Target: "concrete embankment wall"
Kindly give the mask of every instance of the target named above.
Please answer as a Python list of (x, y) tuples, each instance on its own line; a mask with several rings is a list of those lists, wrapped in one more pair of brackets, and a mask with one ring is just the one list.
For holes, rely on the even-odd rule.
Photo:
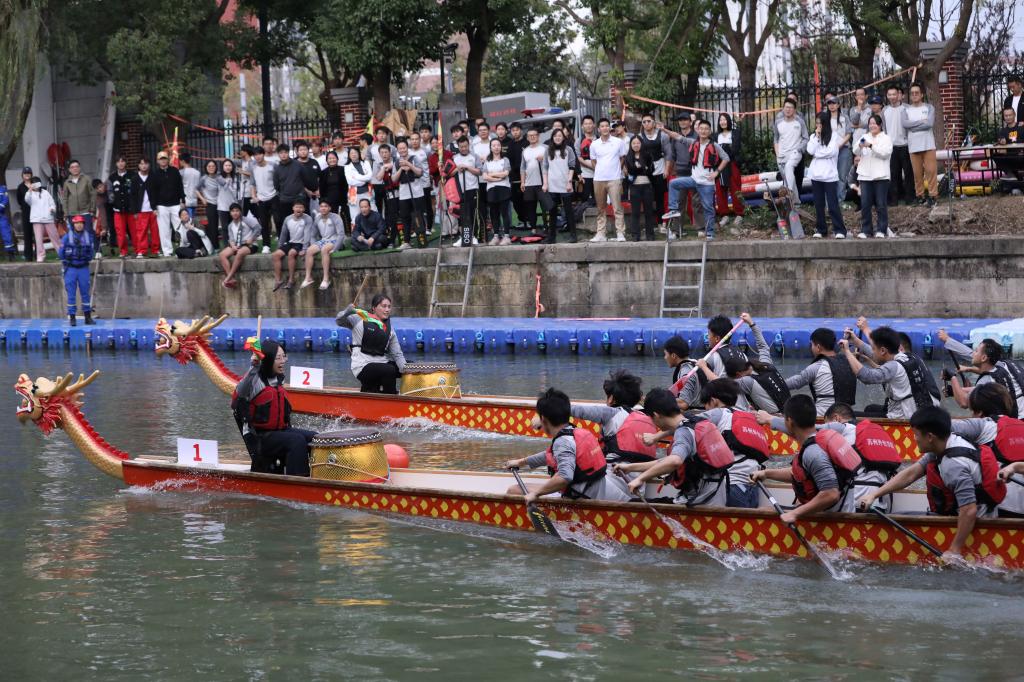
[[(962, 238), (785, 242), (716, 242), (708, 248), (703, 313), (748, 311), (761, 316), (845, 316), (854, 314), (927, 317), (1024, 317), (1024, 237), (972, 238)], [(366, 292), (385, 290), (394, 297), (397, 316), (424, 316), (428, 313), (437, 251), (427, 250), (343, 258), (332, 261), (332, 288), (322, 293), (314, 286), (299, 292), (300, 273), (292, 290), (274, 293), (270, 256), (250, 257), (234, 291), (220, 287), (221, 275), (212, 260), (126, 260), (123, 265), (116, 259), (102, 260), (94, 293), (102, 317), (109, 316), (117, 292), (117, 316), (136, 318), (170, 317), (187, 318), (204, 313), (243, 316), (332, 316), (348, 303), (365, 274), (372, 275)], [(658, 315), (664, 243), (569, 245), (550, 247), (477, 247), (466, 317), (534, 315), (537, 274), (541, 275), (541, 302), (548, 317), (654, 317)], [(0, 318), (47, 318), (66, 314), (63, 284), (58, 264), (25, 264), (0, 266)], [(461, 300), (463, 268), (442, 268), (441, 280), (456, 283), (441, 289), (441, 300)], [(700, 261), (701, 247), (697, 242), (672, 245), (671, 259)], [(467, 250), (446, 248), (445, 261), (464, 262)], [(674, 291), (673, 304), (683, 304), (690, 294)], [(673, 270), (672, 278), (680, 282), (693, 270)], [(458, 315), (458, 309), (446, 308), (441, 314)], [(313, 277), (319, 283), (319, 266)]]

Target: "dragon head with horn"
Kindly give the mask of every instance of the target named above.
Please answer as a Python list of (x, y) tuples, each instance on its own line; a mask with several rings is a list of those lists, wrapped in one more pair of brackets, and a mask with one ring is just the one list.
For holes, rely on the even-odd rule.
[(211, 331), (229, 316), (223, 315), (214, 320), (209, 316), (204, 316), (189, 323), (177, 320), (172, 323), (161, 317), (155, 327), (157, 338), (155, 345), (155, 351), (158, 356), (166, 354), (174, 358), (183, 365), (192, 361), (200, 351), (200, 344), (207, 346), (211, 335)]
[(87, 377), (81, 373), (76, 381), (72, 373), (60, 376), (54, 381), (41, 376), (34, 381), (26, 374), (21, 374), (14, 387), (16, 393), (22, 397), (21, 405), (17, 408), (16, 417), (23, 423), (30, 420), (36, 424), (45, 434), (49, 434), (53, 429), (62, 426), (62, 408), (68, 408), (77, 412), (82, 402), (81, 389), (91, 383), (100, 374), (97, 370)]

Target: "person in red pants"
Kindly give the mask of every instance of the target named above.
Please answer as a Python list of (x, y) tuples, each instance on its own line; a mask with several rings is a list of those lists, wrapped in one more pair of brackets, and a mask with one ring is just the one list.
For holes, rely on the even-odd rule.
[(132, 240), (136, 254), (135, 258), (143, 258), (148, 249), (150, 255), (159, 255), (160, 242), (154, 201), (152, 193), (152, 184), (153, 180), (148, 159), (143, 156), (138, 163), (138, 170), (134, 175), (133, 182), (131, 187), (132, 197), (131, 210), (133, 214), (132, 227)]
[[(729, 154), (730, 161), (716, 185), (716, 201), (717, 213), (721, 218), (719, 225), (724, 227), (728, 224), (730, 215), (735, 217), (733, 221), (735, 225), (741, 224), (744, 213), (744, 205), (741, 193), (741, 183), (742, 172), (737, 160), (741, 152), (741, 131), (735, 125), (731, 116), (727, 113), (721, 113), (718, 118), (716, 142)], [(732, 199), (731, 207), (727, 199), (729, 194)]]

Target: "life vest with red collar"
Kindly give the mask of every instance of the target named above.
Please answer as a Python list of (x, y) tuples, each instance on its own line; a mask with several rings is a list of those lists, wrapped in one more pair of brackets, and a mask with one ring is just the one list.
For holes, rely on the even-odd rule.
[(813, 478), (807, 471), (803, 463), (804, 454), (811, 444), (816, 444), (826, 453), (836, 473), (840, 494), (844, 496), (853, 482), (856, 471), (860, 468), (862, 461), (860, 456), (839, 432), (829, 430), (822, 430), (804, 442), (799, 452), (794, 456), (791, 466), (794, 493), (798, 502), (803, 505), (818, 494), (819, 490)]
[(276, 386), (265, 386), (249, 403), (249, 424), (251, 428), (260, 431), (282, 430), (290, 426), (291, 405), (286, 391), (283, 385)]
[(723, 433), (723, 437), (736, 456), (736, 461), (742, 461), (746, 459), (754, 459), (760, 464), (768, 460), (770, 455), (770, 446), (764, 427), (757, 423), (756, 416), (752, 413), (729, 408), (732, 415), (732, 423), (731, 428)]
[[(709, 140), (705, 148), (703, 159), (703, 167), (707, 169), (712, 169), (717, 168), (721, 160), (713, 142)], [(690, 147), (690, 163), (691, 167), (697, 167), (699, 151), (701, 144), (699, 141), (695, 141)]]
[(608, 456), (616, 456), (621, 460), (628, 462), (647, 462), (655, 459), (657, 455), (657, 443), (650, 445), (645, 445), (642, 439), (642, 435), (659, 433), (650, 416), (642, 411), (636, 410), (629, 413), (615, 434), (603, 438), (604, 453)]
[(879, 425), (864, 418), (856, 424), (856, 431), (854, 448), (861, 458), (865, 469), (880, 471), (891, 475), (902, 464), (902, 457), (894, 441), (887, 431)]
[(687, 494), (697, 490), (703, 481), (716, 479), (722, 481), (727, 475), (727, 469), (735, 463), (735, 456), (722, 434), (712, 422), (702, 417), (696, 417), (684, 423), (685, 427), (693, 430), (696, 448), (696, 455), (688, 457), (674, 472), (668, 475), (667, 483)]
[(939, 467), (942, 459), (948, 457), (958, 457), (968, 459), (979, 464), (981, 471), (981, 483), (975, 487), (976, 504), (995, 507), (1005, 499), (1007, 490), (1005, 482), (998, 478), (999, 463), (990, 447), (983, 445), (977, 450), (970, 447), (959, 447), (949, 448), (940, 456), (931, 456), (926, 466), (926, 490), (930, 509), (933, 513), (943, 515), (957, 515), (959, 508), (954, 491), (943, 480)]
[(560, 430), (555, 436), (545, 454), (548, 473), (552, 477), (557, 471), (557, 463), (553, 454), (554, 443), (560, 438), (567, 437), (573, 438), (575, 446), (575, 460), (574, 475), (569, 487), (563, 493), (563, 497), (571, 497), (580, 496), (572, 490), (572, 486), (578, 484), (590, 484), (604, 477), (607, 471), (607, 461), (596, 436), (588, 430), (568, 425)]
[(1003, 415), (996, 419), (997, 435), (993, 442), (989, 444), (997, 459), (1003, 464), (1008, 464), (1024, 460), (1024, 421)]

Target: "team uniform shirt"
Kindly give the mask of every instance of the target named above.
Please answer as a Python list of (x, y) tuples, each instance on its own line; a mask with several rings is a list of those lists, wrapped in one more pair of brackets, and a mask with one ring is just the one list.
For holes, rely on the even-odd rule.
[(329, 212), (325, 217), (318, 212), (313, 224), (313, 231), (310, 243), (321, 248), (329, 244), (334, 245), (335, 249), (343, 242), (344, 234), (344, 224), (340, 217), (337, 213)]
[(813, 386), (813, 393), (816, 397), (815, 404), (817, 417), (822, 417), (829, 408), (836, 403), (833, 376), (830, 363), (823, 358), (819, 358), (807, 366), (799, 374), (786, 378), (786, 385), (792, 391), (808, 386)]
[(865, 104), (861, 109), (854, 106), (850, 108), (848, 113), (852, 131), (851, 143), (855, 148), (863, 136), (867, 134), (867, 123), (871, 113), (870, 105)]
[[(967, 366), (972, 364), (972, 350), (962, 343), (949, 337), (945, 344), (945, 348), (952, 353), (960, 364)], [(1004, 361), (1000, 361), (995, 364), (1009, 374), (1011, 383), (1014, 387), (1013, 396), (1017, 404), (1019, 415), (1024, 415), (1024, 388), (1017, 383)], [(988, 383), (995, 382), (995, 378), (988, 374), (978, 376), (975, 382), (975, 386), (982, 385)]]
[(773, 142), (779, 146), (778, 159), (788, 159), (795, 155), (802, 155), (806, 146), (809, 136), (805, 123), (800, 116), (794, 116), (793, 120), (788, 120), (783, 116), (776, 119), (773, 129)]
[[(623, 408), (603, 405), (577, 404), (573, 403), (571, 407), (571, 416), (578, 420), (585, 420), (594, 422), (600, 425), (602, 437), (607, 438), (614, 436), (622, 426), (630, 412)], [(617, 454), (613, 453), (607, 456), (610, 465), (620, 460)]]
[[(483, 167), (484, 171), (491, 174), (496, 174), (502, 172), (511, 172), (511, 165), (508, 157), (503, 157), (498, 160), (489, 160), (484, 162)], [(488, 183), (488, 189), (492, 189), (498, 187), (502, 187), (511, 188), (510, 176), (506, 175), (502, 180), (496, 181), (492, 181)]]
[[(422, 175), (417, 176), (409, 170), (409, 174), (415, 176), (412, 182), (399, 182), (398, 198), (401, 200), (410, 200), (416, 198), (422, 198), (424, 195), (422, 181), (422, 177), (428, 173), (428, 169), (418, 163), (415, 157), (410, 156), (406, 160), (410, 162), (417, 168), (422, 171)], [(397, 179), (398, 165), (403, 159), (399, 158), (396, 163), (395, 176)]]
[(423, 174), (419, 177), (418, 182), (425, 194), (432, 190), (432, 183), (430, 175), (428, 156), (424, 148), (418, 149), (409, 149), (409, 155), (414, 161), (419, 168), (423, 169)]
[(354, 376), (358, 377), (362, 370), (369, 364), (376, 362), (394, 362), (401, 373), (407, 364), (397, 336), (392, 328), (384, 356), (369, 355), (362, 351), (362, 341), (364, 326), (364, 321), (355, 311), (355, 306), (349, 305), (345, 310), (338, 314), (335, 321), (349, 328), (352, 332), (351, 368)]
[[(748, 410), (762, 409), (770, 413), (779, 413), (782, 406), (776, 404), (772, 397), (757, 381), (752, 374), (750, 376), (737, 377), (736, 381), (740, 388), (736, 408)], [(754, 336), (758, 359), (761, 363), (772, 365), (771, 351), (759, 326), (755, 324), (751, 329)]]
[(236, 248), (247, 244), (256, 240), (261, 235), (261, 227), (256, 219), (250, 216), (242, 216), (239, 221), (231, 221), (227, 227), (229, 243)]
[(906, 106), (902, 104), (895, 106), (885, 106), (882, 111), (882, 116), (884, 124), (883, 128), (885, 133), (890, 137), (893, 146), (907, 146), (908, 142), (907, 133), (902, 124), (902, 119)]
[(202, 177), (198, 170), (189, 166), (180, 171), (185, 199), (185, 207), (194, 208), (197, 206), (197, 191)]
[[(917, 408), (911, 389), (911, 385), (906, 372), (899, 361), (909, 361), (908, 355), (900, 353), (877, 369), (863, 366), (856, 375), (858, 380), (865, 384), (882, 384), (887, 400), (887, 417), (891, 419), (902, 419), (909, 420)], [(933, 405), (939, 405), (939, 402), (930, 395)]]
[[(965, 418), (952, 420), (952, 432), (976, 446), (993, 444), (998, 432), (997, 422), (990, 418)], [(1016, 481), (1019, 476), (1009, 478), (1006, 484), (1007, 488), (1007, 494), (1003, 501), (999, 504), (998, 508), (1016, 514), (1024, 514), (1024, 486)]]
[[(839, 483), (835, 468), (826, 452), (818, 444), (811, 443), (804, 452), (801, 459), (804, 470), (813, 481), (819, 493), (828, 490), (839, 490)], [(830, 512), (842, 512), (851, 513), (855, 511), (856, 498), (848, 492), (846, 495), (841, 496), (837, 502), (823, 511)]]
[[(478, 176), (463, 169), (459, 169), (458, 174), (463, 191), (475, 190), (479, 188), (479, 181)], [(453, 163), (457, 166), (467, 166), (473, 168), (479, 169), (481, 166), (480, 160), (474, 154), (470, 153), (465, 155), (459, 154), (455, 154), (452, 158)]]
[[(571, 490), (578, 495), (589, 499), (622, 502), (627, 502), (632, 499), (624, 483), (615, 476), (606, 475), (598, 480), (588, 484), (583, 482), (570, 485)], [(576, 451), (575, 442), (572, 437), (560, 437), (555, 440), (552, 446), (552, 452), (556, 465), (556, 475), (570, 482), (574, 479), (576, 467)], [(546, 466), (546, 453), (542, 452), (526, 457), (526, 463), (531, 469)]]
[(240, 175), (236, 173), (232, 176), (225, 177), (221, 175), (216, 176), (219, 188), (216, 205), (218, 211), (228, 212), (232, 203), (237, 203), (241, 205), (243, 196), (242, 191), (243, 185), (242, 180)]
[[(705, 480), (700, 484), (692, 498), (687, 498), (682, 492), (673, 500), (677, 504), (691, 504), (691, 499), (694, 506), (715, 506), (722, 507), (726, 506), (728, 489), (725, 480), (719, 481)], [(697, 457), (696, 450), (696, 443), (694, 431), (682, 423), (675, 431), (669, 454), (680, 457), (684, 462), (691, 457)]]
[[(741, 460), (739, 459), (728, 469), (729, 479), (729, 485), (739, 486), (745, 492), (751, 484), (749, 480), (750, 474), (762, 468), (755, 459), (745, 457)], [(715, 408), (705, 412), (701, 415), (716, 425), (720, 432), (730, 431), (732, 427), (732, 411), (725, 408)]]
[(214, 176), (206, 175), (202, 176), (201, 180), (197, 188), (198, 193), (201, 194), (207, 205), (212, 204), (214, 210), (218, 210), (219, 201), (218, 200), (221, 185), (219, 181), (219, 174)]
[(301, 244), (304, 250), (309, 246), (312, 236), (312, 219), (308, 214), (303, 214), (297, 217), (293, 214), (288, 215), (283, 222), (283, 227), (279, 239), (279, 243), (282, 247), (288, 244)]
[[(701, 383), (698, 375), (701, 371), (698, 367), (685, 383), (679, 393), (678, 399), (684, 402), (691, 408), (700, 405), (699, 398), (701, 387)], [(674, 369), (673, 383), (690, 373), (697, 365), (691, 360), (686, 360)]]
[(565, 146), (564, 151), (564, 159), (561, 151), (556, 152), (553, 160), (547, 152), (543, 158), (543, 167), (548, 176), (548, 192), (558, 194), (572, 193), (572, 173), (577, 164), (577, 158), (575, 152), (570, 146)]
[[(372, 166), (374, 169), (379, 168), (379, 164), (383, 163), (382, 156), (379, 151), (381, 146), (379, 143), (373, 143), (368, 148), (368, 159), (372, 162)], [(392, 161), (398, 157), (397, 149), (392, 145), (385, 143), (383, 146), (389, 147), (391, 151), (391, 157)], [(383, 185), (383, 180), (374, 179), (372, 182), (373, 185)]]
[[(728, 162), (730, 158), (727, 152), (720, 145), (709, 140), (703, 143), (698, 140), (691, 140), (687, 137), (677, 141), (686, 147), (686, 154), (688, 159), (694, 145), (698, 146), (697, 164), (690, 167), (690, 173), (697, 185), (712, 186), (717, 182), (710, 176), (711, 172), (716, 169), (722, 161)], [(705, 154), (709, 145), (713, 145), (715, 151), (719, 157), (719, 162), (712, 168), (705, 168), (704, 161)]]
[(278, 194), (273, 183), (273, 165), (266, 161), (262, 166), (254, 163), (252, 167), (252, 181), (255, 188), (257, 201), (262, 202), (270, 201)]
[(543, 186), (543, 170), (546, 164), (547, 150), (547, 146), (540, 144), (536, 144), (538, 145), (525, 147), (522, 152), (522, 159), (520, 167), (521, 176), (524, 186)]
[[(972, 504), (978, 504), (977, 518), (996, 518), (998, 507), (992, 507), (978, 502), (976, 494), (976, 487), (980, 486), (982, 480), (980, 463), (961, 457), (943, 457), (938, 465), (939, 473), (943, 481), (952, 492), (959, 508)], [(962, 437), (953, 433), (946, 442), (946, 449), (961, 447), (974, 450), (974, 446)], [(928, 464), (936, 459), (934, 453), (925, 453), (918, 462), (926, 469)]]
[(621, 160), (627, 151), (624, 143), (618, 138), (610, 136), (607, 141), (597, 138), (590, 144), (589, 151), (591, 160), (595, 162), (594, 174), (593, 178), (595, 182), (621, 180), (622, 176)]

